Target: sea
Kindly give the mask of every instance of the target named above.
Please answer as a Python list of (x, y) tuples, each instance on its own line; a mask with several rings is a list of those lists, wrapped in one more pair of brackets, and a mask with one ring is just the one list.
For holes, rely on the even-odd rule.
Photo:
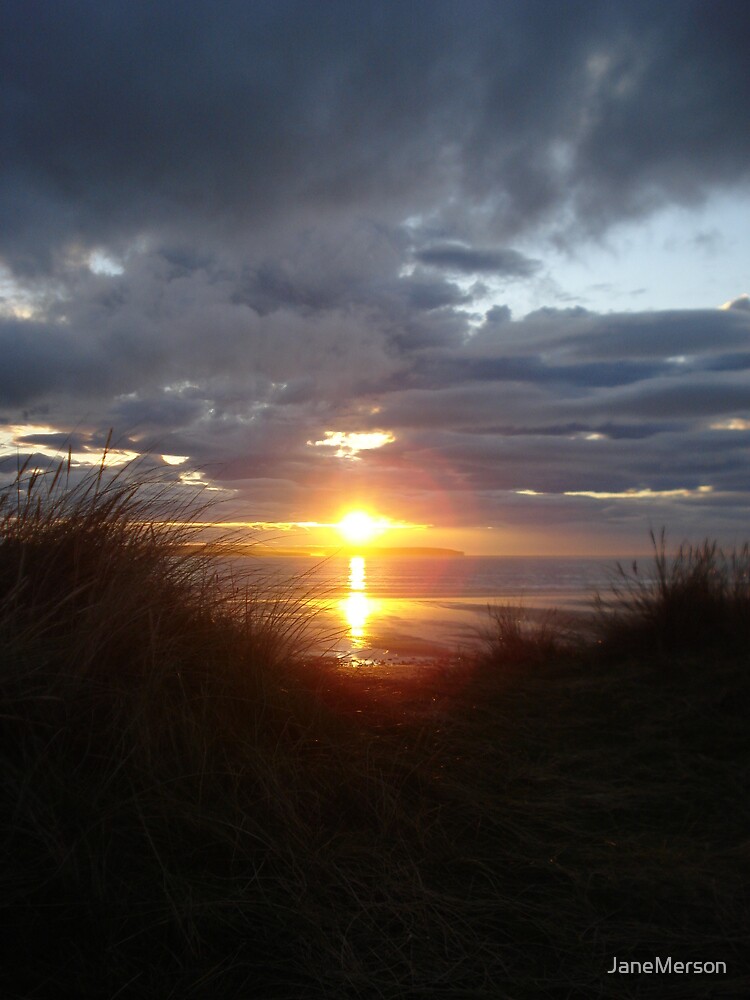
[(491, 628), (493, 608), (513, 612), (528, 622), (551, 618), (559, 627), (586, 630), (591, 624), (595, 592), (607, 593), (615, 574), (615, 559), (588, 557), (400, 556), (371, 554), (361, 555), (341, 554), (326, 558), (262, 557), (241, 560), (244, 571), (252, 561), (252, 573), (261, 583), (258, 592), (280, 594), (311, 620), (309, 630), (303, 630), (311, 649), (354, 664), (428, 661), (462, 654), (483, 645)]

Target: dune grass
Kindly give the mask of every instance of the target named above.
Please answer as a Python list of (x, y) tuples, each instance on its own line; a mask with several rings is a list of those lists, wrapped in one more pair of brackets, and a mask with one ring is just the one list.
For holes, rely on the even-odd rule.
[(576, 655), (582, 648), (582, 639), (555, 609), (548, 609), (534, 616), (522, 605), (507, 602), (487, 606), (488, 623), (480, 632), (484, 652), (473, 666), (496, 671), (501, 668), (507, 671), (512, 668), (532, 669), (551, 661), (560, 661)]
[(651, 565), (644, 568), (634, 561), (629, 568), (617, 563), (610, 594), (595, 597), (602, 642), (609, 651), (672, 655), (697, 650), (746, 650), (750, 644), (750, 548), (748, 544), (726, 553), (714, 542), (707, 540), (697, 545), (681, 544), (674, 555), (669, 554), (663, 529), (658, 539), (652, 530), (650, 534), (653, 551)]
[[(224, 574), (209, 551), (186, 547), (188, 513), (168, 488), (102, 469), (72, 488), (65, 464), (43, 476), (24, 469), (1, 503), (0, 598), (3, 843), (3, 997), (320, 998), (740, 997), (749, 986), (745, 924), (748, 867), (747, 734), (742, 704), (749, 684), (743, 656), (713, 644), (711, 659), (660, 646), (680, 666), (679, 678), (629, 649), (618, 659), (560, 641), (551, 625), (541, 636), (497, 613), (495, 644), (465, 668), (400, 677), (364, 670), (354, 676), (303, 652), (310, 603), (294, 589), (278, 594)], [(647, 959), (657, 955), (728, 962), (727, 976), (607, 976), (613, 959)], [(646, 617), (625, 604), (630, 628)]]

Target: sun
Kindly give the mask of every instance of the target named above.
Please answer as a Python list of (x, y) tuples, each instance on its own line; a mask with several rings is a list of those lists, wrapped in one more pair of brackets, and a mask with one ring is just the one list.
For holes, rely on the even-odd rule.
[(386, 520), (381, 518), (377, 520), (364, 511), (358, 510), (347, 513), (335, 526), (341, 534), (350, 544), (365, 544), (387, 529), (388, 524)]

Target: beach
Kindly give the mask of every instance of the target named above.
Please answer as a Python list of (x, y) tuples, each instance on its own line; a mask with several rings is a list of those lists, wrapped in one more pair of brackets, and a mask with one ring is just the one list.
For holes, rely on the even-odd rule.
[(535, 558), (469, 556), (453, 558), (383, 556), (376, 553), (363, 556), (345, 553), (326, 560), (276, 558), (233, 560), (234, 572), (245, 572), (289, 594), (298, 593), (312, 613), (310, 636), (313, 651), (353, 664), (412, 665), (443, 663), (481, 650), (492, 627), (491, 608), (508, 609), (529, 627), (551, 621), (561, 632), (590, 632), (595, 589), (605, 587), (614, 562), (609, 559), (559, 557)]

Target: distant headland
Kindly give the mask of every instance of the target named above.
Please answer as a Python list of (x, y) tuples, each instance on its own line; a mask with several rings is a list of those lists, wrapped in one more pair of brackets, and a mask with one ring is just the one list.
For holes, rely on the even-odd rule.
[(415, 546), (413, 547), (383, 547), (375, 546), (367, 549), (366, 554), (373, 555), (395, 557), (435, 557), (446, 558), (463, 557), (465, 552), (448, 548)]

